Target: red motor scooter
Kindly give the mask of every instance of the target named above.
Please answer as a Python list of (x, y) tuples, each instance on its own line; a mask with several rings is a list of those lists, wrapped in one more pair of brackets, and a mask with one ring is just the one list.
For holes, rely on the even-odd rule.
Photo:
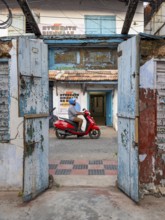
[(55, 132), (58, 139), (63, 139), (67, 137), (68, 136), (77, 135), (77, 137), (81, 137), (89, 134), (89, 137), (93, 139), (97, 139), (99, 138), (101, 134), (100, 129), (96, 124), (93, 118), (93, 117), (90, 116), (90, 112), (84, 109), (83, 108), (84, 113), (84, 117), (85, 117), (87, 124), (86, 122), (86, 127), (85, 131), (81, 132), (79, 132), (77, 131), (78, 127), (78, 123), (77, 123), (65, 118), (61, 118), (59, 117), (57, 121), (54, 123), (54, 127), (56, 131), (57, 132)]

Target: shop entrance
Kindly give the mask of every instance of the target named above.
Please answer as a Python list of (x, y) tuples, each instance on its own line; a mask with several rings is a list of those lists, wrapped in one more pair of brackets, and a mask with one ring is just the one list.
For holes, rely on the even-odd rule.
[(95, 120), (98, 125), (104, 125), (106, 124), (105, 109), (105, 94), (91, 94), (90, 97), (90, 111), (92, 116)]
[(98, 125), (103, 125), (112, 126), (112, 99), (111, 92), (101, 92), (99, 93), (89, 93), (89, 109), (90, 111), (92, 116), (95, 120)]

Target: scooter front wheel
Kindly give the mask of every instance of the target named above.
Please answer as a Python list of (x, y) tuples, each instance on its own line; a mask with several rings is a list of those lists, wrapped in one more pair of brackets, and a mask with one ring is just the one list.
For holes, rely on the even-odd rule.
[(66, 137), (66, 135), (65, 134), (61, 134), (57, 129), (55, 132), (57, 138), (60, 139), (65, 139)]
[(101, 131), (99, 130), (91, 130), (89, 133), (89, 137), (92, 139), (98, 139), (100, 137), (101, 133)]

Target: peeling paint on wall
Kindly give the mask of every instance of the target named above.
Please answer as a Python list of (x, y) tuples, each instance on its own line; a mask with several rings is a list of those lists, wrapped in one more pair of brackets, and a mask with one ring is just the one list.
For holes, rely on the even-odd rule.
[[(17, 190), (22, 191), (23, 167), (23, 118), (18, 116), (18, 86), (17, 73), (18, 75), (17, 66), (17, 40), (13, 39), (12, 41), (8, 42), (4, 41), (0, 41), (0, 60), (7, 61), (7, 69), (9, 80), (7, 86), (4, 80), (0, 83), (2, 87), (6, 87), (8, 91), (8, 95), (9, 107), (8, 115), (6, 115), (9, 128), (9, 133), (10, 135), (8, 143), (0, 143), (0, 164), (1, 162), (0, 169), (0, 190)], [(3, 101), (0, 95), (0, 102)], [(1, 68), (0, 73), (3, 73)], [(2, 111), (0, 115), (2, 117)]]
[(26, 39), (21, 42), (19, 46), (19, 96), (20, 104), (19, 108), (20, 116), (24, 116), (24, 114), (30, 114), (43, 113), (47, 112), (48, 106), (48, 101), (49, 97), (47, 89), (48, 87), (48, 80), (47, 82), (48, 74), (48, 68), (47, 64), (48, 60), (47, 53), (47, 47), (44, 43), (42, 46), (42, 42), (38, 41), (37, 43), (33, 40), (28, 40)]
[(139, 161), (142, 162), (146, 159), (147, 155), (148, 154), (142, 154), (140, 155), (139, 156)]
[(163, 39), (157, 40), (152, 39), (148, 40), (146, 40), (142, 39), (141, 42), (141, 49), (140, 54), (141, 52), (141, 58), (140, 62), (141, 66), (147, 61), (148, 61), (154, 58), (163, 59), (165, 56), (165, 50), (164, 41)]
[(52, 70), (74, 70), (83, 69), (87, 70), (87, 69), (91, 70), (104, 69), (117, 69), (117, 51), (113, 49), (98, 48), (88, 49), (90, 48), (82, 49), (77, 49), (67, 48), (63, 49), (59, 48), (53, 49), (55, 48), (51, 48), (49, 51), (49, 58), (50, 56), (49, 65), (49, 69)]
[[(140, 173), (140, 184), (146, 184), (146, 186), (150, 184), (158, 185), (162, 183), (165, 178), (165, 163), (164, 159), (165, 149), (165, 107), (164, 103), (165, 91), (165, 61), (152, 59), (149, 61), (147, 61), (141, 69), (140, 76), (140, 89), (139, 98), (140, 103), (139, 130), (139, 147)], [(162, 50), (162, 41), (146, 43), (146, 47), (148, 45), (148, 49), (151, 53), (151, 44), (153, 47), (152, 49), (158, 46), (154, 52), (154, 56), (160, 56), (160, 50), (163, 57), (165, 54)], [(140, 155), (146, 155), (145, 160), (142, 160), (142, 156), (141, 158)], [(142, 53), (144, 56), (143, 49), (145, 48), (142, 48)], [(147, 51), (146, 53), (147, 57), (149, 55)], [(150, 63), (150, 69), (148, 67)], [(141, 46), (144, 47), (144, 45)]]
[(18, 43), (18, 49), (19, 53), (18, 57), (19, 89), (19, 112), (21, 117), (24, 117), (24, 161), (23, 192), (23, 200), (28, 201), (33, 198), (48, 187), (48, 145), (48, 117), (49, 103), (48, 80), (48, 64), (47, 66), (48, 59), (47, 46), (41, 40), (37, 39), (36, 40), (25, 38), (19, 38)]
[(140, 102), (140, 106), (139, 127), (139, 154), (141, 155), (145, 155), (145, 160), (140, 160), (140, 176), (139, 174), (140, 183), (149, 183), (153, 181), (154, 174), (153, 167), (155, 167), (155, 164), (153, 164), (153, 155), (155, 158), (156, 150), (156, 142), (155, 144), (156, 136), (156, 92), (155, 90), (147, 89), (142, 89), (141, 87), (139, 96)]
[(127, 148), (128, 140), (129, 142), (128, 137), (128, 132), (125, 128), (124, 130), (121, 134), (121, 139), (123, 146)]
[[(48, 162), (48, 126), (47, 119), (46, 117), (44, 118), (33, 118), (25, 119), (25, 155), (24, 162), (25, 166), (24, 171), (24, 190), (25, 194), (24, 196), (24, 200), (28, 200), (44, 189), (45, 185), (47, 186), (48, 184), (48, 166), (47, 168)], [(41, 124), (43, 125), (45, 126), (41, 126)]]

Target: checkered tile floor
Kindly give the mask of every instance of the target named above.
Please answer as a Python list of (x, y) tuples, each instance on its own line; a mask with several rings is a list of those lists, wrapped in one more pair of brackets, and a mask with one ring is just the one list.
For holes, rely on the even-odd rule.
[(57, 160), (53, 161), (50, 161), (49, 166), (49, 173), (53, 175), (117, 175), (117, 161), (101, 160)]

